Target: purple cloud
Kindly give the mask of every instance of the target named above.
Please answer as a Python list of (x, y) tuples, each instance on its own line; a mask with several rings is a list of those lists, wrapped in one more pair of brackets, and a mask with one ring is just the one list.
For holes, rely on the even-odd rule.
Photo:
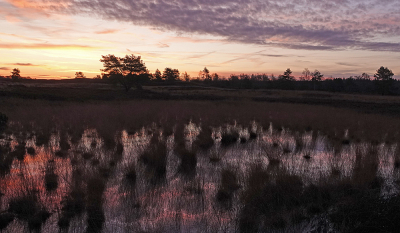
[[(62, 0), (57, 4), (51, 4), (44, 0), (25, 0), (25, 6), (44, 10), (48, 13), (54, 13), (90, 15), (110, 20), (128, 22), (138, 25), (150, 26), (159, 30), (190, 34), (206, 34), (222, 37), (229, 41), (256, 44), (294, 49), (317, 50), (340, 50), (355, 49), (377, 51), (387, 51), (400, 52), (400, 43), (398, 39), (388, 40), (387, 38), (398, 38), (400, 34), (400, 2), (396, 0), (273, 0), (266, 1), (252, 0), (177, 0), (173, 1), (161, 0), (150, 1), (146, 0), (98, 0), (94, 1), (84, 0), (77, 1), (71, 0)], [(15, 4), (22, 2), (14, 0)]]
[(40, 65), (35, 65), (31, 63), (14, 63), (9, 65), (20, 66), (38, 66)]

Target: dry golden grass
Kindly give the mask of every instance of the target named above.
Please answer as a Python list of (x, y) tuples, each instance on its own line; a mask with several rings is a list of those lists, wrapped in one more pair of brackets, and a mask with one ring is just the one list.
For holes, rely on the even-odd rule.
[(69, 132), (81, 132), (87, 128), (96, 128), (102, 137), (113, 138), (115, 132), (122, 130), (133, 131), (155, 123), (164, 127), (173, 127), (173, 125), (191, 120), (206, 126), (218, 126), (224, 123), (235, 121), (244, 125), (249, 125), (252, 121), (256, 121), (267, 127), (272, 123), (277, 129), (281, 126), (297, 131), (311, 130), (320, 131), (334, 139), (342, 140), (347, 129), (349, 140), (356, 140), (379, 141), (395, 142), (400, 128), (400, 122), (397, 117), (378, 114), (371, 114), (363, 113), (349, 109), (314, 105), (242, 101), (179, 101), (145, 100), (94, 102), (55, 102), (40, 100), (28, 100), (3, 98), (1, 111), (9, 117), (10, 129), (26, 131), (33, 130), (47, 132), (57, 129), (63, 129)]

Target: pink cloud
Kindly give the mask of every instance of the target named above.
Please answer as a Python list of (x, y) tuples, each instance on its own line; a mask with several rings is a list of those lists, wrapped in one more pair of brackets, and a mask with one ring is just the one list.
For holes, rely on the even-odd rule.
[(35, 44), (15, 43), (0, 43), (0, 49), (71, 49), (86, 50), (90, 50), (101, 49), (100, 47), (96, 47), (83, 45), (65, 44), (51, 44), (39, 43)]
[(104, 30), (94, 32), (97, 34), (112, 34), (117, 32), (121, 30), (115, 29), (106, 29)]

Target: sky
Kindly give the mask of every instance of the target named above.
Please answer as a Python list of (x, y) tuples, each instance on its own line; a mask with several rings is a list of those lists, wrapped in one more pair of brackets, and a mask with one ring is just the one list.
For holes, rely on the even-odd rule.
[(347, 77), (367, 73), (372, 76), (380, 66), (387, 67), (393, 71), (396, 78), (400, 78), (400, 0), (111, 0), (0, 0), (0, 75), (10, 75), (12, 68), (20, 68), (22, 76), (29, 76), (33, 78), (74, 78), (75, 72), (81, 71), (89, 78), (101, 74), (102, 64), (100, 60), (102, 55), (113, 54), (120, 57), (130, 54), (140, 56), (151, 73), (168, 67), (189, 73), (193, 78), (206, 66), (211, 72), (227, 77), (231, 74), (252, 73), (281, 74), (289, 67), (297, 77), (306, 67), (313, 72), (316, 68), (327, 77)]

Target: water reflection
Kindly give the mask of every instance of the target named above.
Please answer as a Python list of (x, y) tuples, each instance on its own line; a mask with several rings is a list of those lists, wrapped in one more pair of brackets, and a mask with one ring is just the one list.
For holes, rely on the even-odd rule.
[[(49, 135), (29, 131), (26, 135), (12, 134), (0, 139), (1, 153), (0, 179), (1, 203), (0, 227), (11, 232), (28, 230), (50, 232), (132, 232), (132, 230), (147, 232), (223, 232), (256, 231), (267, 229), (301, 227), (306, 229), (315, 223), (311, 214), (302, 215), (293, 210), (293, 214), (299, 214), (298, 220), (278, 215), (275, 220), (265, 216), (271, 213), (282, 213), (277, 208), (283, 204), (275, 200), (281, 198), (294, 206), (302, 205), (290, 197), (279, 197), (272, 191), (265, 191), (267, 186), (271, 190), (285, 189), (285, 192), (297, 192), (302, 195), (310, 188), (325, 184), (340, 184), (347, 179), (357, 185), (365, 183), (376, 184), (381, 197), (396, 194), (399, 174), (396, 164), (398, 153), (397, 145), (358, 143), (350, 142), (344, 135), (338, 139), (331, 139), (315, 132), (293, 132), (288, 129), (270, 127), (266, 129), (254, 122), (246, 127), (234, 124), (215, 128), (190, 123), (174, 125), (166, 130), (156, 124), (136, 132), (118, 131), (113, 137), (103, 137), (94, 129), (87, 129), (79, 136), (57, 131)], [(268, 210), (252, 209), (260, 197), (261, 206), (268, 199)], [(326, 206), (313, 203), (317, 214), (323, 213)], [(248, 211), (259, 218), (258, 222), (245, 216)], [(27, 210), (21, 206), (31, 206)]]

